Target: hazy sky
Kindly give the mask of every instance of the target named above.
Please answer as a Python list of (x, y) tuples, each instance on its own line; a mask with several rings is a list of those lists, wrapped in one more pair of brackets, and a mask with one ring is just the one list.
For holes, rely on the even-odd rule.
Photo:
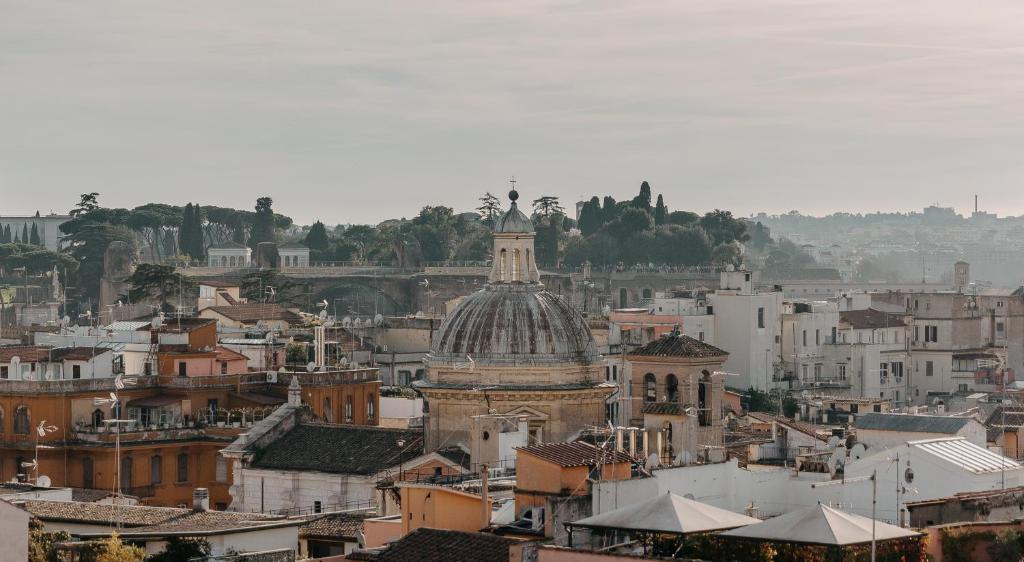
[(978, 192), (982, 207), (1005, 214), (1024, 214), (1024, 4), (1018, 0), (959, 2), (936, 0), (562, 1), (210, 1), (0, 0), (0, 213), (69, 209), (81, 192), (98, 191), (105, 206), (132, 206), (151, 201), (248, 207), (262, 194), (273, 196), (276, 209), (302, 222), (373, 222), (386, 217), (414, 215), (423, 204), (443, 204), (469, 210), (485, 190), (505, 195), (508, 175), (516, 174), (524, 199), (552, 193), (571, 203), (584, 193), (631, 197), (645, 178), (673, 209), (822, 213), (917, 208), (936, 202), (967, 212)]

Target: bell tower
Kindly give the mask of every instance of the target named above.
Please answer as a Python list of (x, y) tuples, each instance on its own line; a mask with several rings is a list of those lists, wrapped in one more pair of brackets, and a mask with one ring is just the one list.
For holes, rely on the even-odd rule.
[(511, 204), (509, 209), (496, 223), (493, 236), (494, 244), (493, 265), (488, 280), (490, 284), (524, 283), (540, 284), (540, 278), (535, 259), (534, 250), (535, 231), (529, 218), (518, 209), (517, 202), (519, 195), (514, 186), (516, 180), (512, 179), (513, 189), (508, 193)]

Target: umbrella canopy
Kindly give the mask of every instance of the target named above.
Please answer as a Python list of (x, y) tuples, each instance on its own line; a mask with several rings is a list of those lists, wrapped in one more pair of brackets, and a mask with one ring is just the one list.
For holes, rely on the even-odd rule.
[[(817, 505), (795, 511), (755, 524), (721, 533), (721, 536), (776, 542), (801, 543), (834, 546), (842, 546), (866, 543), (872, 541), (872, 519), (844, 512), (822, 504)], [(875, 541), (881, 541), (914, 537), (921, 534), (900, 527), (875, 521)]]
[(668, 492), (652, 500), (635, 504), (573, 522), (571, 525), (580, 527), (683, 534), (706, 532), (733, 528), (760, 523), (760, 520), (685, 498)]

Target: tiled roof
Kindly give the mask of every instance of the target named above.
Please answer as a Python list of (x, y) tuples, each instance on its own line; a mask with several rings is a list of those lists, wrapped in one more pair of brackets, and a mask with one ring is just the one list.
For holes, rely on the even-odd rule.
[(1008, 427), (1015, 426), (1019, 427), (1024, 425), (1024, 410), (1021, 410), (1019, 406), (1008, 408), (1000, 406), (993, 410), (992, 414), (984, 421), (985, 425), (989, 426), (1000, 427), (1004, 426)]
[(376, 515), (367, 511), (328, 514), (308, 521), (299, 528), (299, 538), (350, 539), (356, 538), (363, 528), (363, 520)]
[(247, 356), (229, 349), (219, 346), (216, 348), (217, 360), (223, 361), (242, 360), (248, 361)]
[(673, 415), (678, 416), (685, 415), (685, 411), (681, 404), (673, 402), (652, 402), (644, 404), (642, 411), (643, 414), (663, 415)]
[(421, 429), (399, 429), (337, 424), (303, 423), (266, 447), (253, 464), (254, 468), (301, 471), (305, 470), (347, 474), (373, 474), (421, 455), (423, 451), (423, 433)]
[[(157, 330), (162, 333), (185, 333), (216, 323), (216, 320), (205, 318), (192, 317), (174, 318), (169, 317), (164, 319), (163, 323)], [(151, 324), (147, 324), (137, 329), (140, 331), (148, 331), (152, 329)]]
[(423, 528), (419, 528), (393, 543), (375, 559), (381, 562), (507, 562), (509, 558), (509, 547), (519, 541), (488, 534)]
[(124, 533), (148, 534), (219, 531), (263, 525), (281, 522), (283, 518), (251, 513), (219, 511), (195, 511), (190, 509), (141, 506), (118, 506), (85, 502), (69, 501), (27, 500), (16, 504), (43, 521), (56, 521), (106, 525), (118, 522), (124, 527), (134, 529)]
[(963, 428), (969, 422), (971, 418), (943, 416), (917, 415), (886, 413), (866, 413), (856, 418), (855, 429), (928, 433), (955, 434)]
[(854, 329), (874, 329), (890, 327), (905, 327), (902, 315), (885, 312), (873, 309), (864, 309), (866, 310), (846, 311), (840, 313), (840, 321), (848, 323)]
[(38, 362), (48, 360), (51, 348), (39, 346), (0, 346), (0, 363), (10, 363), (13, 357), (18, 357), (21, 363)]
[(466, 469), (471, 467), (470, 453), (457, 446), (453, 446), (440, 449), (436, 451), (440, 455), (446, 459)]
[(110, 351), (109, 349), (93, 347), (69, 347), (65, 348), (55, 348), (52, 355), (55, 361), (63, 360), (78, 361), (87, 361)]
[(111, 496), (112, 494), (111, 490), (76, 488), (71, 488), (72, 494), (72, 500), (76, 502), (86, 502), (91, 503), (100, 501)]
[(240, 322), (256, 322), (260, 320), (284, 320), (290, 323), (302, 323), (302, 317), (274, 303), (250, 303), (231, 306), (208, 307), (208, 309), (228, 318)]
[(518, 452), (523, 452), (563, 467), (588, 466), (602, 463), (631, 463), (633, 459), (624, 453), (600, 448), (588, 443), (576, 441), (578, 442), (551, 443), (518, 448)]
[(682, 334), (676, 335), (671, 334), (652, 341), (628, 354), (629, 356), (698, 358), (721, 357), (728, 356), (728, 352), (706, 343)]

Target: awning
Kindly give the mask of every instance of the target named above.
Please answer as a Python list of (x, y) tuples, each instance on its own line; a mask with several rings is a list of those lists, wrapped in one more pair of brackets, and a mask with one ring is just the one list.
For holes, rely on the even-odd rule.
[(127, 401), (127, 407), (147, 407), (151, 408), (156, 407), (162, 407), (181, 402), (184, 398), (183, 396), (165, 395), (153, 395)]

